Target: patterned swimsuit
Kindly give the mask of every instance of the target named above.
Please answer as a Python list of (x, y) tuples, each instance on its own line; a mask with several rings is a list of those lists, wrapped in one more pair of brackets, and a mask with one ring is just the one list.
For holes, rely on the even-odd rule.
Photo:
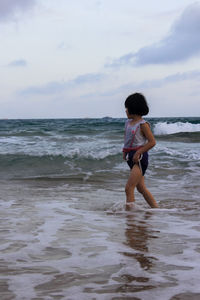
[[(132, 125), (131, 120), (127, 120), (125, 124), (125, 130), (124, 145), (123, 150), (127, 155), (127, 162), (130, 168), (132, 169), (135, 163), (133, 160), (133, 157), (136, 151), (147, 143), (147, 139), (143, 136), (140, 129), (140, 125), (146, 123), (146, 121), (142, 119), (140, 121)], [(139, 162), (138, 163), (143, 175), (144, 175), (148, 166), (148, 152), (144, 152), (141, 157)]]

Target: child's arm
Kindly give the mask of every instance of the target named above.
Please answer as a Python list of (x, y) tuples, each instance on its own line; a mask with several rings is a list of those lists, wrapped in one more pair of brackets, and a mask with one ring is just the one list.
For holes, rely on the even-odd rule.
[(152, 148), (156, 145), (156, 141), (152, 132), (148, 123), (140, 124), (141, 130), (143, 134), (146, 138), (149, 141), (146, 144), (137, 150), (133, 158), (133, 159), (137, 163), (141, 155), (142, 154)]
[(127, 153), (123, 152), (123, 160), (128, 160), (126, 159)]
[[(127, 122), (126, 120), (125, 124), (124, 137), (124, 144), (125, 142), (126, 132), (128, 120)], [(127, 152), (126, 154), (123, 150), (123, 160), (126, 160)]]

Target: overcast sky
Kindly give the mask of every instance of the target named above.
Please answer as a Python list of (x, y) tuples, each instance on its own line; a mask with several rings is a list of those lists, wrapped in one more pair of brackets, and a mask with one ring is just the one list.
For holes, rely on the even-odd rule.
[(170, 0), (166, 1), (154, 0), (58, 0), (0, 0), (0, 35), (1, 39), (0, 64), (0, 118), (39, 118), (109, 117), (125, 117), (124, 101), (129, 94), (135, 92), (142, 92), (146, 97), (150, 107), (150, 116), (154, 117), (165, 116), (200, 116), (200, 1), (180, 0)]

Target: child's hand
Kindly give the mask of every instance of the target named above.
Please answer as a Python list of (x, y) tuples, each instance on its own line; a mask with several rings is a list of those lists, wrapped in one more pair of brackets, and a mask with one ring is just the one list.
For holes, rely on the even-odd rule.
[(138, 161), (139, 161), (141, 157), (141, 153), (138, 151), (137, 150), (133, 157), (133, 161), (136, 163), (138, 163)]
[(127, 153), (123, 152), (123, 160), (127, 160), (127, 159), (126, 156), (127, 158)]

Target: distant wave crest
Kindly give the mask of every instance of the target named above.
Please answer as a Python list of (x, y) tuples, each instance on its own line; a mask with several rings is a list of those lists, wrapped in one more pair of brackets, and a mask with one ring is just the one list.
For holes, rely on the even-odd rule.
[(167, 135), (185, 132), (200, 132), (200, 124), (194, 124), (187, 122), (185, 123), (181, 122), (171, 123), (163, 122), (159, 122), (155, 124), (154, 129), (154, 134), (157, 135)]

